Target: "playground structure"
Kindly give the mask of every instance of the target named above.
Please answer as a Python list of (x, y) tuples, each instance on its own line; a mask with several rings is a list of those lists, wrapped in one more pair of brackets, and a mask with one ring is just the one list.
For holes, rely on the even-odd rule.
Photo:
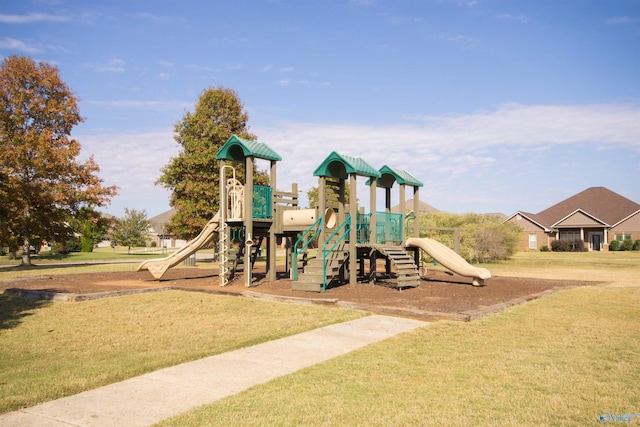
[[(216, 156), (220, 163), (220, 210), (207, 224), (199, 235), (178, 251), (165, 258), (145, 261), (139, 265), (138, 270), (148, 270), (159, 280), (168, 270), (196, 252), (218, 236), (220, 271), (220, 285), (225, 286), (240, 276), (247, 287), (253, 285), (254, 267), (264, 241), (266, 241), (265, 280), (276, 281), (276, 250), (278, 241), (286, 243), (286, 271), (292, 279), (292, 290), (323, 292), (334, 278), (353, 285), (360, 281), (375, 283), (382, 277), (394, 278), (395, 288), (418, 287), (420, 280), (420, 250), (454, 273), (473, 278), (473, 286), (480, 286), (491, 276), (488, 270), (470, 265), (454, 251), (434, 240), (420, 237), (419, 212), (419, 189), (424, 185), (406, 171), (384, 166), (377, 171), (363, 160), (333, 152), (313, 172), (318, 178), (318, 205), (312, 209), (299, 209), (297, 184), (293, 184), (290, 192), (277, 191), (276, 165), (282, 158), (264, 143), (242, 139), (234, 135), (221, 147)], [(357, 179), (365, 179), (369, 187), (370, 214), (346, 201), (345, 192), (348, 182), (351, 200), (357, 200)], [(269, 186), (254, 185), (254, 163), (256, 159), (269, 161)], [(391, 213), (391, 191), (396, 183), (399, 187), (399, 213)], [(378, 187), (385, 190), (385, 211), (376, 213), (376, 198)], [(413, 210), (406, 215), (405, 196), (407, 186), (413, 189)], [(317, 246), (316, 258), (306, 259), (307, 249), (313, 241)], [(244, 185), (235, 177), (238, 164), (243, 169)], [(378, 260), (383, 260), (383, 272), (379, 272)], [(234, 249), (233, 242), (240, 242)]]

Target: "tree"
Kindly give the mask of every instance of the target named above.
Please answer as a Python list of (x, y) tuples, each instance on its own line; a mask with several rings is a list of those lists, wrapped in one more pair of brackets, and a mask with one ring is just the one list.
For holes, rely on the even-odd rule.
[(181, 121), (175, 125), (175, 139), (181, 149), (180, 154), (161, 170), (162, 174), (157, 183), (172, 191), (170, 205), (176, 209), (176, 213), (166, 228), (187, 240), (196, 236), (217, 211), (219, 207), (219, 170), (216, 154), (225, 142), (234, 134), (242, 139), (255, 140), (255, 136), (249, 132), (248, 116), (236, 92), (228, 88), (219, 87), (206, 89), (200, 96), (193, 112), (186, 112)]
[(83, 252), (89, 252), (93, 251), (93, 247), (104, 239), (115, 220), (109, 215), (103, 214), (89, 207), (83, 207), (78, 212), (68, 223), (74, 234), (81, 234), (81, 247)]
[(128, 253), (130, 253), (131, 246), (145, 246), (148, 234), (149, 222), (147, 218), (145, 209), (139, 212), (138, 210), (125, 208), (125, 214), (123, 218), (116, 221), (116, 223), (110, 234), (110, 239), (112, 243), (128, 247)]
[(517, 245), (521, 231), (519, 227), (512, 223), (504, 223), (500, 217), (493, 215), (485, 215), (473, 213), (461, 214), (439, 212), (420, 216), (420, 222), (422, 230), (421, 236), (433, 238), (450, 247), (454, 248), (454, 237), (452, 231), (428, 230), (429, 227), (458, 228), (460, 232), (460, 255), (469, 262), (486, 262), (492, 260), (505, 259), (517, 252)]
[[(319, 194), (319, 188), (316, 186), (310, 188), (307, 192), (308, 208), (314, 208), (318, 205), (319, 199), (318, 200)], [(349, 203), (350, 199), (350, 187), (348, 182), (345, 182), (345, 203)]]
[(80, 116), (75, 95), (61, 79), (57, 68), (44, 62), (36, 63), (31, 58), (14, 55), (4, 59), (0, 69), (0, 174), (1, 178), (0, 202), (8, 219), (0, 224), (0, 237), (11, 247), (19, 237), (22, 247), (22, 265), (31, 265), (30, 250), (32, 239), (38, 237), (57, 242), (64, 241), (70, 232), (68, 221), (84, 206), (103, 206), (117, 193), (115, 186), (103, 187), (101, 179), (96, 175), (99, 169), (92, 156), (83, 163), (78, 160), (81, 148), (80, 142), (70, 138), (71, 128), (85, 120)]
[(83, 229), (81, 237), (81, 247), (82, 252), (93, 252), (93, 247), (94, 243), (93, 236), (93, 228), (92, 223), (88, 220), (86, 220)]

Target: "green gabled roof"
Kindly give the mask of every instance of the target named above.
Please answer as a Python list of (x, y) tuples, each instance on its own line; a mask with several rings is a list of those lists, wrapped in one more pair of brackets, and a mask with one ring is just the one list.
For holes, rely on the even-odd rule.
[[(379, 169), (380, 177), (377, 178), (376, 185), (382, 188), (391, 188), (396, 180), (399, 184), (410, 185), (416, 187), (420, 187), (424, 185), (421, 181), (418, 180), (405, 170), (401, 169), (395, 169), (386, 165)], [(366, 184), (370, 186), (371, 180), (368, 180)]]
[(354, 174), (356, 175), (379, 178), (380, 176), (379, 172), (363, 160), (358, 158), (342, 155), (334, 151), (328, 156), (314, 172), (314, 176), (320, 176), (341, 178), (345, 179), (350, 175)]
[(248, 157), (252, 156), (261, 159), (274, 161), (278, 161), (282, 160), (281, 156), (279, 155), (264, 143), (240, 138), (233, 134), (220, 149), (216, 155), (216, 160), (228, 160), (241, 161)]

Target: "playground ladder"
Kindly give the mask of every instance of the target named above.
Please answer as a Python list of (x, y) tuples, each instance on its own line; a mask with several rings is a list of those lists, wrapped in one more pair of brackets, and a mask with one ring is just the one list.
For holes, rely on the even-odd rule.
[(221, 281), (219, 286), (227, 286), (229, 283), (229, 270), (228, 266), (229, 256), (228, 257), (229, 248), (227, 232), (228, 225), (225, 221), (221, 221), (221, 226), (219, 234), (219, 257), (220, 272), (219, 276)]
[[(238, 275), (239, 275), (245, 271), (244, 259), (245, 247), (247, 245), (241, 244), (238, 249), (233, 265), (229, 275), (228, 280), (232, 280)], [(264, 237), (260, 237), (257, 244), (250, 246), (251, 250), (251, 254), (250, 258), (251, 268), (252, 269), (259, 254), (261, 245)]]

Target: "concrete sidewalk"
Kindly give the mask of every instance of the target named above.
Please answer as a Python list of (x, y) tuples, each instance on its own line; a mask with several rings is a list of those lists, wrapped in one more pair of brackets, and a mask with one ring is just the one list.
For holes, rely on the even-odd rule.
[(426, 325), (424, 321), (377, 315), (326, 327), (258, 345), (167, 368), (117, 383), (10, 413), (0, 415), (0, 425), (5, 427), (20, 426), (24, 427), (37, 426), (147, 426), (197, 407), (240, 392), (258, 384), (263, 383), (396, 335)]

